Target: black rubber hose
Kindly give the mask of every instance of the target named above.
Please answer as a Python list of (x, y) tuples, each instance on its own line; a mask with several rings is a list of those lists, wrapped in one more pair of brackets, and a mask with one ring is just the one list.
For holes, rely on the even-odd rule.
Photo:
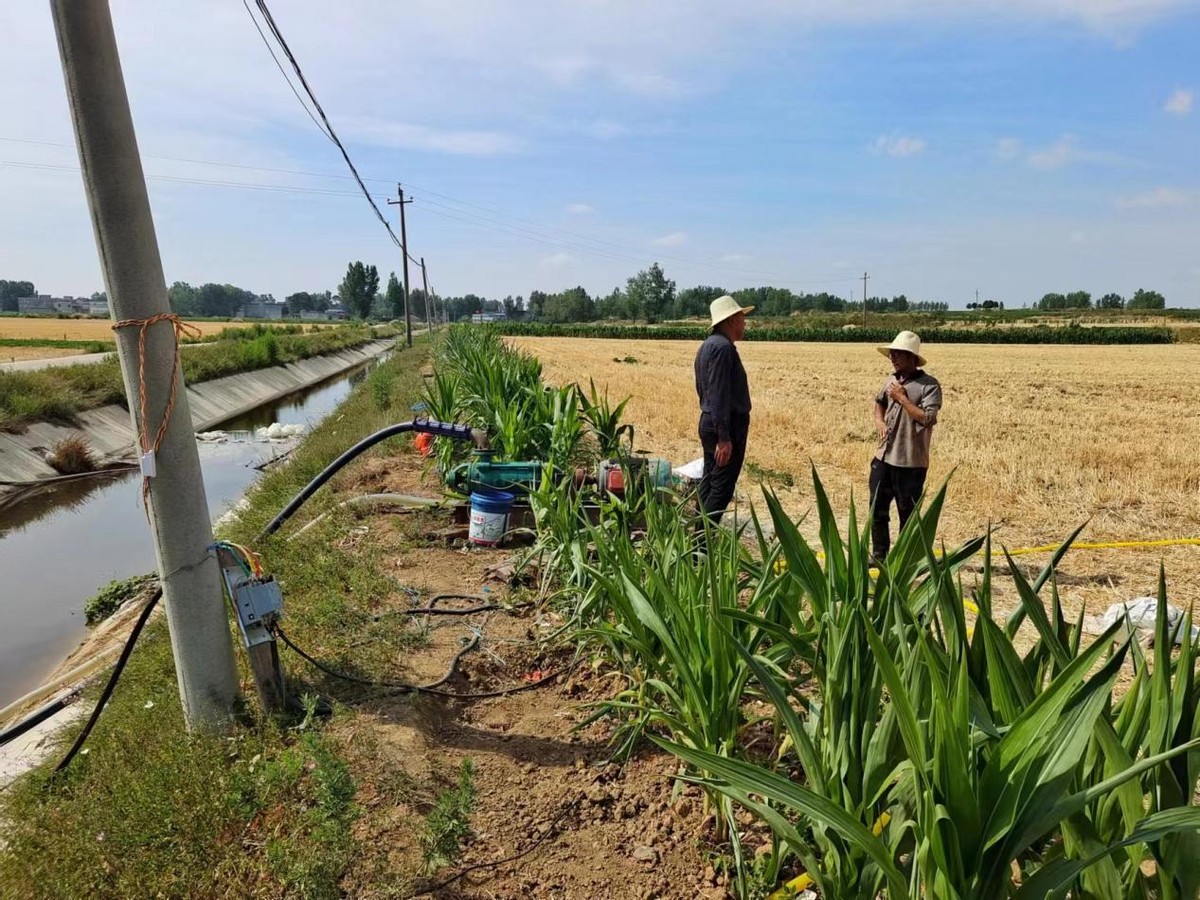
[(65, 696), (51, 702), (8, 729), (0, 733), (0, 748), (23, 735), (65, 708), (68, 704), (79, 692), (73, 691)]
[(161, 585), (154, 592), (146, 604), (132, 629), (120, 656), (100, 697), (88, 721), (70, 749), (57, 766), (55, 772), (61, 772), (67, 768), (84, 744), (108, 701), (126, 664), (135, 644), (158, 601), (162, 598), (163, 591)]
[(339, 470), (355, 458), (378, 443), (391, 437), (411, 431), (433, 434), (454, 439), (479, 441), (483, 440), (482, 434), (467, 426), (428, 420), (414, 420), (389, 426), (365, 438), (341, 454), (307, 485), (275, 516), (258, 537), (259, 541), (274, 533), (326, 482)]

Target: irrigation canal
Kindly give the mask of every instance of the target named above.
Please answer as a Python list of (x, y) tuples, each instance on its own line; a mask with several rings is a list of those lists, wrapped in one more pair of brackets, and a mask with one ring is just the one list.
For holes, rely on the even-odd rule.
[[(140, 481), (134, 471), (61, 484), (0, 513), (0, 624), (0, 709), (39, 685), (86, 636), (83, 603), (109, 581), (155, 571), (154, 548), (140, 500)], [(296, 443), (265, 443), (252, 440), (255, 429), (276, 423), (311, 426), (335, 409), (367, 372), (369, 364), (269, 404), (218, 426), (234, 439), (221, 443), (198, 442), (210, 515), (215, 519), (236, 503), (260, 472), (255, 468)]]

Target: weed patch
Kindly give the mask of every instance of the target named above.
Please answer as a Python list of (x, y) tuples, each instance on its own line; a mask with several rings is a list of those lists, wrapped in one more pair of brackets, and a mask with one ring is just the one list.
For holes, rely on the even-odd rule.
[(423, 855), (423, 869), (426, 874), (453, 863), (458, 859), (463, 842), (470, 836), (469, 819), (477, 798), (472, 761), (465, 757), (460, 767), (457, 785), (439, 793), (432, 809), (426, 817), (421, 840)]

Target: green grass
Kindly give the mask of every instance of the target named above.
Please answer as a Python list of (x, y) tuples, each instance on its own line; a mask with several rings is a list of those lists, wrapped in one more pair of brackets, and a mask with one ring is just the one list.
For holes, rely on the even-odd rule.
[[(79, 412), (102, 405), (127, 402), (119, 362), (114, 356), (94, 364), (82, 364), (32, 372), (0, 372), (0, 431), (18, 431), (35, 420), (71, 424)], [(360, 345), (376, 338), (391, 335), (391, 330), (373, 331), (363, 327), (348, 326), (307, 334), (277, 334), (275, 329), (229, 329), (231, 337), (192, 348), (181, 354), (184, 379), (190, 384), (330, 353)]]
[[(230, 735), (189, 735), (185, 730), (166, 626), (160, 623), (147, 629), (85, 749), (60, 781), (42, 767), (0, 794), (0, 814), (8, 847), (0, 855), (0, 898), (7, 900), (148, 897), (340, 898), (351, 861), (382, 881), (411, 878), (414, 873), (398, 873), (385, 848), (359, 845), (353, 829), (362, 812), (354, 799), (363, 778), (386, 809), (409, 801), (420, 788), (403, 775), (403, 758), (381, 760), (382, 750), (353, 732), (354, 712), (337, 704), (331, 725), (319, 726), (308, 717), (273, 720), (248, 707)], [(336, 521), (289, 542), (281, 536), (262, 545), (265, 566), (283, 581), (288, 633), (325, 660), (380, 677), (403, 678), (402, 649), (423, 639), (402, 617), (383, 617), (373, 623), (369, 614), (398, 587), (381, 572), (376, 554), (329, 546)], [(425, 348), (421, 344), (379, 365), (395, 369), (381, 410), (381, 394), (364, 384), (297, 449), (293, 463), (267, 475), (250, 497), (252, 507), (228, 536), (248, 541), (304, 483), (351, 443), (386, 424), (406, 418), (419, 393)], [(362, 693), (320, 679), (284, 650), (292, 690), (349, 699)], [(331, 499), (320, 493), (298, 518), (316, 514)], [(74, 726), (62, 738), (64, 746), (75, 738)], [(250, 697), (248, 670), (241, 674)]]
[(432, 809), (426, 816), (421, 836), (423, 871), (427, 874), (458, 861), (463, 842), (470, 836), (470, 817), (477, 799), (477, 791), (474, 780), (474, 770), (470, 758), (465, 758), (461, 763), (457, 784), (439, 793)]

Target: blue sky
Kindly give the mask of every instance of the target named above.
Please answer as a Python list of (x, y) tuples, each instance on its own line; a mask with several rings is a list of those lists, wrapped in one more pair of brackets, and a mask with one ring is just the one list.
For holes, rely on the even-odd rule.
[[(708, 0), (644, 2), (505, 0), (328, 3), (274, 0), (272, 10), (340, 135), (381, 203), (402, 180), (416, 201), (409, 209), (409, 240), (441, 293), (519, 294), (579, 285), (604, 293), (656, 259), (681, 286), (770, 284), (850, 295), (869, 271), (871, 292), (964, 304), (979, 293), (1017, 307), (1049, 291), (1158, 289), (1172, 305), (1200, 306), (1200, 107), (1200, 3), (1169, 0), (843, 0), (746, 0), (735, 8)], [(335, 287), (351, 258), (398, 269), (399, 255), (349, 179), (335, 148), (317, 132), (276, 70), (240, 2), (178, 3), (114, 0), (113, 12), (168, 280), (227, 281), (274, 295)], [(79, 178), (48, 6), (31, 2), (0, 10), (0, 30), (17, 37), (0, 62), (0, 198), (0, 277), (32, 279), (44, 293), (88, 293), (102, 284)]]

